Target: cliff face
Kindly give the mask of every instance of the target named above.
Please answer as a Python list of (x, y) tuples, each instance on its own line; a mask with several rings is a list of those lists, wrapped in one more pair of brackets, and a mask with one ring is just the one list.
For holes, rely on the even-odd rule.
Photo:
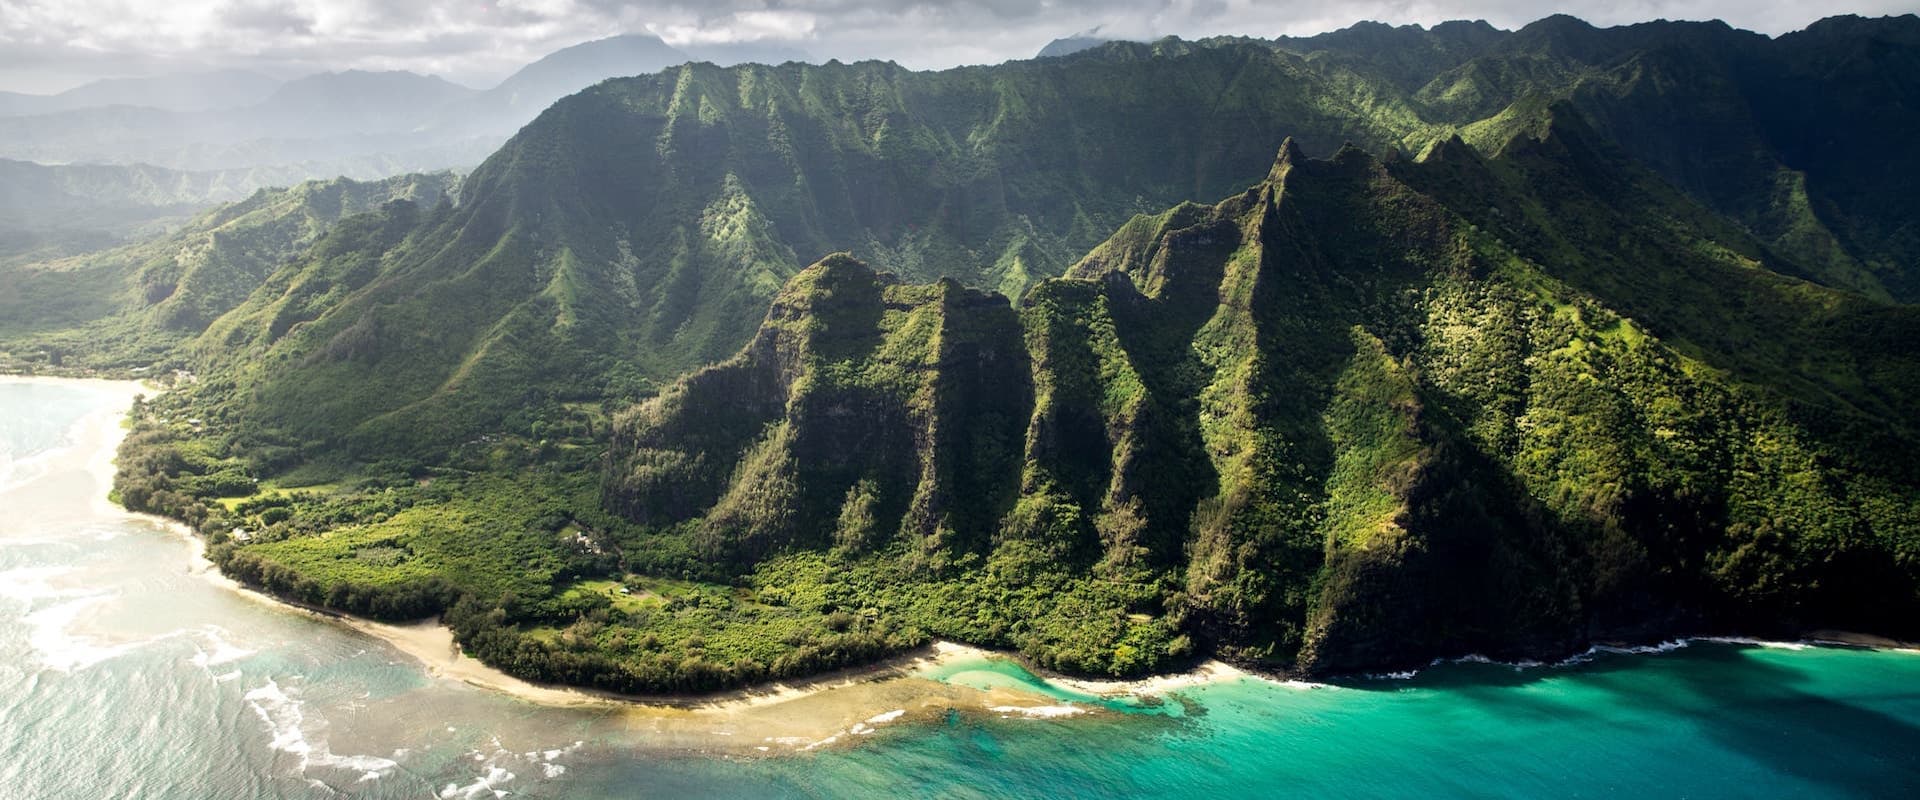
[(939, 561), (986, 546), (998, 520), (989, 512), (1011, 498), (1018, 478), (1020, 425), (1033, 395), (1018, 320), (1003, 297), (962, 288), (951, 280), (929, 285), (904, 284), (839, 254), (804, 270), (779, 294), (754, 340), (731, 361), (700, 371), (618, 420), (608, 492), (620, 509), (642, 522), (667, 522), (700, 516), (698, 546), (712, 558), (744, 564), (783, 547), (821, 547), (861, 554), (893, 542), (908, 542), (913, 552)]
[[(1920, 597), (1916, 482), (1892, 443), (1912, 441), (1905, 396), (1842, 379), (1861, 372), (1904, 382), (1920, 372), (1910, 355), (1860, 352), (1846, 337), (1915, 325), (1915, 315), (1753, 269), (1773, 257), (1615, 157), (1561, 107), (1487, 159), (1457, 141), (1438, 145), (1417, 162), (1348, 150), (1313, 162), (1287, 142), (1265, 182), (1209, 208), (1190, 204), (1133, 220), (1061, 278), (1039, 283), (1018, 306), (947, 283), (906, 286), (839, 256), (807, 269), (782, 292), (753, 342), (730, 362), (695, 374), (618, 421), (606, 494), (612, 508), (662, 531), (689, 524), (702, 551), (743, 575), (774, 555), (819, 549), (846, 563), (901, 562), (903, 583), (966, 580), (969, 575), (1071, 576), (1138, 588), (1074, 610), (1126, 619), (1065, 665), (1090, 671), (1128, 671), (1182, 656), (1195, 640), (1226, 656), (1320, 673), (1387, 668), (1470, 651), (1513, 657), (1571, 652), (1592, 638), (1707, 628), (1845, 624), (1894, 630)], [(1000, 639), (1049, 660), (1061, 643), (1016, 630)], [(1756, 330), (1773, 317), (1799, 320), (1770, 334)]]

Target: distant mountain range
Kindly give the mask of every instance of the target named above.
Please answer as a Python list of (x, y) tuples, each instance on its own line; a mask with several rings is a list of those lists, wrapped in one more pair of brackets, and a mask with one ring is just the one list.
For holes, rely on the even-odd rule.
[(52, 260), (151, 237), (198, 214), (212, 204), (240, 201), (265, 186), (287, 186), (302, 182), (307, 172), (295, 166), (209, 171), (182, 171), (144, 165), (77, 164), (52, 166), (0, 158), (0, 265)]
[(256, 72), (241, 70), (214, 71), (136, 78), (119, 78), (96, 81), (53, 95), (40, 95), (0, 92), (0, 116), (43, 114), (107, 106), (135, 106), (182, 112), (192, 112), (244, 107), (264, 101), (281, 86), (282, 81)]
[(343, 176), (371, 179), (404, 172), (471, 166), (555, 100), (609, 78), (655, 72), (678, 63), (807, 60), (806, 53), (786, 47), (745, 44), (710, 45), (677, 49), (652, 36), (634, 33), (563, 48), (521, 69), (491, 89), (478, 91), (435, 77), (400, 71), (322, 73), (283, 83), (254, 72), (228, 71), (100, 81), (49, 97), (0, 92), (0, 157), (44, 163), (149, 164), (183, 171), (271, 169), (272, 174), (303, 178)]

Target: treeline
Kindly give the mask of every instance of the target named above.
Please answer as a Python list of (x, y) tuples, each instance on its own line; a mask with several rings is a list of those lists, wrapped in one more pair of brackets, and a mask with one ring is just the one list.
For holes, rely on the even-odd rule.
[(219, 459), (206, 441), (184, 439), (168, 424), (157, 418), (150, 405), (137, 398), (131, 412), (132, 430), (119, 447), (113, 493), (126, 509), (178, 519), (210, 539), (231, 529), (236, 519), (217, 503), (208, 503), (211, 498), (252, 494), (255, 483), (237, 459)]
[(451, 584), (436, 576), (423, 581), (391, 586), (365, 586), (342, 582), (323, 584), (293, 569), (231, 544), (223, 544), (209, 549), (209, 558), (229, 577), (293, 602), (388, 621), (408, 621), (424, 619), (441, 613), (458, 593)]
[(768, 663), (741, 656), (722, 663), (703, 654), (700, 639), (678, 642), (681, 652), (661, 651), (616, 657), (603, 650), (576, 650), (537, 639), (512, 626), (507, 609), (467, 595), (460, 598), (443, 617), (466, 653), (510, 674), (529, 681), (572, 685), (628, 694), (693, 693), (726, 690), (772, 680), (796, 678), (869, 663), (927, 644), (928, 638), (916, 629), (896, 629), (885, 625), (833, 634), (793, 648)]

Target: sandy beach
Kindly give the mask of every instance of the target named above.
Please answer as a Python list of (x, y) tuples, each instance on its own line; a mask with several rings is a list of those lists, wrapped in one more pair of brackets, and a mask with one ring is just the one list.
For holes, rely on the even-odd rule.
[(987, 651), (943, 643), (873, 664), (837, 671), (802, 680), (779, 682), (710, 694), (675, 696), (635, 696), (523, 681), (463, 654), (449, 629), (434, 620), (405, 624), (391, 624), (344, 616), (334, 618), (341, 624), (381, 640), (419, 661), (431, 675), (545, 704), (563, 706), (598, 705), (636, 705), (692, 711), (720, 712), (769, 706), (793, 701), (815, 694), (850, 688), (861, 684), (911, 676), (919, 671), (960, 659), (989, 657)]
[(1111, 680), (1076, 678), (1056, 675), (1043, 675), (1050, 683), (1080, 692), (1106, 697), (1135, 696), (1156, 697), (1207, 683), (1236, 680), (1259, 676), (1224, 662), (1209, 660), (1186, 672), (1172, 673), (1131, 680)]
[(1817, 644), (1835, 644), (1883, 650), (1892, 650), (1920, 653), (1920, 642), (1909, 642), (1876, 635), (1836, 630), (1821, 629), (1807, 632), (1807, 641)]

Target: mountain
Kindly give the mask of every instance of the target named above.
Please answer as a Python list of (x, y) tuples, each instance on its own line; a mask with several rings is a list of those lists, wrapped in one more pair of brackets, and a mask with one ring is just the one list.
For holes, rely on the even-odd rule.
[[(140, 164), (123, 165), (91, 164), (47, 165), (0, 159), (0, 267), (27, 266), (160, 237), (214, 206), (243, 200), (264, 188), (298, 184), (310, 170), (300, 166), (266, 167), (225, 170), (181, 171)], [(391, 171), (387, 165), (365, 170), (379, 175)]]
[(409, 131), (425, 120), (431, 111), (477, 92), (437, 77), (402, 71), (373, 72), (350, 70), (322, 73), (287, 82), (263, 102), (246, 110), (249, 123), (257, 127), (256, 136), (322, 136), (339, 133), (367, 134)]
[[(1271, 46), (1315, 60), (1325, 69), (1352, 71), (1389, 84), (1401, 92), (1417, 93), (1436, 77), (1492, 50), (1523, 34), (1499, 30), (1483, 21), (1449, 21), (1428, 29), (1418, 25), (1392, 26), (1376, 22), (1360, 22), (1349, 27), (1309, 37), (1281, 37), (1271, 41)], [(1509, 92), (1509, 103), (1518, 96)]]
[(196, 112), (248, 106), (264, 101), (282, 84), (279, 80), (247, 70), (216, 70), (204, 72), (146, 77), (97, 80), (54, 95), (0, 93), (0, 116), (56, 113), (83, 108), (111, 106), (137, 106), (177, 112)]
[(720, 43), (676, 48), (649, 34), (625, 34), (566, 47), (527, 65), (491, 89), (442, 111), (431, 125), (437, 130), (508, 135), (521, 128), (554, 102), (607, 79), (648, 74), (691, 61), (703, 61), (728, 66), (745, 63), (777, 64), (812, 61), (812, 56), (797, 48), (765, 43)]
[(766, 41), (720, 42), (681, 45), (678, 49), (686, 53), (689, 60), (710, 62), (720, 66), (731, 66), (750, 63), (768, 65), (777, 65), (789, 62), (818, 63), (819, 59), (811, 53), (799, 47)]
[(215, 172), (185, 172), (140, 165), (76, 165), (50, 166), (0, 159), (0, 264), (33, 262), (111, 246), (133, 238), (145, 238), (214, 204), (240, 199), (274, 176), (255, 171)]
[[(1212, 207), (1185, 205), (1131, 222), (1061, 279), (1042, 281), (1019, 305), (948, 282), (908, 285), (838, 255), (802, 271), (778, 297), (754, 340), (734, 359), (692, 375), (615, 421), (607, 499), (615, 509), (754, 588), (820, 593), (941, 636), (1019, 649), (1046, 667), (1121, 675), (1176, 663), (1199, 648), (1317, 674), (1404, 667), (1476, 651), (1507, 659), (1564, 656), (1599, 639), (1702, 630), (1844, 625), (1907, 630), (1920, 593), (1915, 473), (1899, 449), (1912, 443), (1916, 395), (1818, 374), (1768, 375), (1768, 368), (1820, 358), (1833, 375), (1873, 374), (1906, 388), (1920, 375), (1913, 353), (1872, 352), (1871, 340), (1920, 327), (1920, 317), (1753, 269), (1764, 250), (1734, 229), (1689, 226), (1698, 209), (1671, 191), (1649, 190), (1561, 109), (1539, 134), (1522, 134), (1489, 161), (1456, 140), (1417, 162), (1379, 161), (1352, 147), (1316, 162), (1286, 144), (1267, 181)], [(1795, 321), (1784, 353), (1757, 353), (1724, 338), (1762, 319), (1731, 301), (1692, 309), (1693, 324), (1674, 323), (1659, 299), (1698, 301), (1720, 290)], [(1512, 224), (1470, 222), (1490, 199)], [(796, 563), (828, 562), (794, 583)], [(1625, 246), (1605, 232), (1634, 230)]]
[(1035, 54), (1035, 58), (1049, 58), (1065, 56), (1095, 48), (1112, 40), (1095, 36), (1082, 34), (1069, 37), (1058, 38), (1051, 41)]
[[(1911, 174), (1900, 135), (1914, 125), (1906, 110), (1915, 90), (1920, 17), (1836, 17), (1774, 39), (1718, 23), (1653, 22), (1604, 29), (1558, 14), (1507, 33), (1478, 22), (1449, 22), (1430, 28), (1365, 23), (1314, 37), (1274, 39), (1266, 44), (1299, 55), (1336, 82), (1343, 76), (1383, 89), (1427, 122), (1459, 128), (1469, 139), (1503, 137), (1502, 112), (1520, 102), (1531, 108), (1556, 99), (1571, 101), (1606, 135), (1701, 202), (1754, 231), (1764, 242), (1814, 269), (1818, 281), (1906, 303), (1916, 299), (1913, 244), (1901, 223), (1913, 210), (1890, 176)], [(1218, 39), (1207, 44), (1240, 46), (1260, 40)]]
[(50, 97), (0, 93), (0, 157), (48, 163), (148, 164), (193, 171), (266, 169), (298, 180), (339, 176), (373, 180), (395, 174), (473, 166), (554, 101), (610, 78), (650, 73), (695, 59), (729, 65), (754, 61), (770, 63), (811, 60), (804, 51), (776, 44), (726, 43), (674, 49), (652, 35), (632, 33), (564, 48), (524, 67), (493, 88), (478, 92), (435, 77), (400, 71), (376, 72), (353, 70), (317, 74), (284, 83), (241, 72), (104, 81)]
[[(428, 219), (390, 250), (359, 254), (380, 273), (349, 294), (327, 293), (290, 335), (267, 312), (287, 298), (258, 297), (200, 348), (208, 352), (274, 352), (240, 369), (256, 403), (246, 413), (265, 430), (366, 455), (381, 451), (431, 457), (451, 444), (561, 399), (632, 395), (739, 348), (778, 287), (811, 259), (843, 247), (913, 279), (944, 276), (1010, 293), (1055, 274), (1129, 216), (1203, 192), (1222, 194), (1263, 172), (1272, 144), (1289, 133), (1329, 150), (1348, 138), (1386, 147), (1425, 139), (1366, 108), (1308, 98), (1334, 92), (1291, 56), (1265, 48), (1197, 48), (1124, 44), (1137, 58), (1048, 60), (922, 74), (884, 63), (718, 67), (701, 63), (603, 83), (555, 104), (468, 177), (461, 207)], [(537, 399), (503, 396), (491, 386), (534, 386)]]
[[(1507, 659), (1561, 657), (1599, 641), (1720, 632), (1789, 636), (1825, 626), (1912, 637), (1920, 591), (1920, 475), (1906, 455), (1920, 438), (1920, 356), (1884, 344), (1920, 334), (1920, 312), (1790, 278), (1766, 246), (1627, 159), (1567, 104), (1553, 104), (1489, 154), (1449, 137), (1412, 159), (1345, 148), (1317, 162), (1288, 140), (1261, 182), (1212, 206), (1188, 203), (1130, 220), (1061, 277), (1040, 281), (1018, 302), (947, 279), (916, 285), (834, 254), (789, 279), (742, 350), (614, 416), (603, 462), (592, 445), (609, 427), (585, 402), (528, 430), (476, 437), (440, 468), (386, 461), (359, 491), (254, 486), (252, 470), (311, 459), (312, 445), (264, 436), (236, 453), (144, 416), (123, 459), (122, 498), (183, 516), (212, 532), (215, 560), (232, 575), (306, 602), (400, 619), (443, 610), (467, 650), (520, 676), (630, 691), (709, 689), (863, 662), (939, 637), (1017, 649), (1050, 669), (1114, 676), (1166, 669), (1206, 653), (1309, 675), (1401, 668), (1474, 652)], [(324, 243), (265, 287), (283, 327), (299, 331), (315, 295), (297, 287), (321, 275), (346, 288), (383, 280), (354, 250)], [(329, 242), (378, 238), (403, 247), (408, 215), (387, 213), (337, 227)], [(383, 315), (330, 346), (364, 353), (402, 328)], [(489, 346), (530, 348), (535, 328), (501, 326)], [(252, 435), (219, 403), (227, 443)], [(495, 380), (480, 363), (455, 379)], [(190, 498), (245, 495), (230, 506)], [(604, 463), (597, 492), (581, 479)]]
[[(1378, 46), (1378, 40), (1427, 42), (1428, 56), (1404, 58), (1444, 72), (1438, 82), (1498, 88), (1513, 100), (1497, 107), (1464, 90), (1407, 92), (1357, 71), (1329, 45), (1304, 56), (1266, 41), (1114, 43), (1086, 56), (919, 73), (880, 63), (719, 67), (696, 64), (603, 83), (558, 102), (479, 168), (466, 187), (470, 202), (412, 233), (394, 251), (361, 255), (383, 265), (381, 278), (312, 308), (297, 337), (278, 334), (267, 317), (236, 318), (204, 351), (269, 347), (278, 355), (245, 369), (256, 424), (302, 440), (426, 456), (549, 402), (643, 393), (692, 367), (722, 359), (751, 336), (755, 313), (802, 264), (840, 249), (912, 281), (947, 277), (1012, 296), (1065, 268), (1133, 214), (1232, 191), (1264, 173), (1271, 143), (1288, 136), (1323, 153), (1351, 141), (1370, 151), (1415, 151), (1455, 134), (1494, 147), (1554, 99), (1538, 87), (1552, 87), (1598, 130), (1695, 198), (1755, 232), (1783, 272), (1888, 298), (1901, 272), (1863, 273), (1828, 219), (1880, 220), (1878, 206), (1848, 199), (1860, 190), (1898, 207), (1878, 178), (1859, 178), (1857, 191), (1818, 181), (1848, 176), (1839, 165), (1807, 173), (1805, 201), (1845, 214), (1798, 216), (1790, 236), (1755, 221), (1774, 199), (1740, 207), (1673, 175), (1685, 167), (1657, 156), (1702, 148), (1691, 125), (1625, 127), (1640, 99), (1663, 96), (1651, 89), (1601, 92), (1593, 63), (1641, 62), (1686, 42), (1752, 37), (1720, 26), (1661, 24), (1600, 31), (1566, 20), (1547, 20), (1505, 37), (1473, 24), (1374, 30), (1329, 40), (1346, 47)], [(1775, 180), (1779, 167), (1769, 161), (1721, 172), (1724, 181)], [(1474, 46), (1520, 47), (1547, 67), (1523, 73), (1516, 52), (1465, 57)], [(1712, 116), (1695, 106), (1644, 108), (1645, 118)], [(537, 400), (499, 395), (493, 385), (532, 386)], [(1484, 75), (1549, 77), (1511, 86)], [(427, 304), (457, 304), (459, 313), (426, 313)], [(1875, 142), (1881, 128), (1862, 123), (1861, 142)], [(385, 330), (362, 347), (347, 344)]]
[(461, 129), (510, 134), (557, 100), (611, 77), (651, 73), (689, 60), (687, 54), (648, 34), (628, 34), (579, 44), (558, 50), (518, 70), (496, 86), (442, 114), (440, 125)]
[(406, 171), (438, 169), (472, 164), (498, 145), (498, 138), (455, 135), (424, 135), (417, 130), (438, 110), (474, 92), (437, 78), (410, 73), (350, 71), (315, 75), (284, 84), (264, 101), (242, 108), (200, 112), (177, 112), (130, 106), (91, 107), (57, 113), (0, 118), (0, 157), (48, 163), (148, 164), (187, 171), (264, 170), (293, 175), (295, 179), (344, 176), (379, 178)]
[(198, 215), (176, 230), (143, 242), (63, 258), (0, 266), (0, 350), (13, 354), (3, 361), (33, 363), (30, 354), (59, 355), (68, 366), (117, 367), (151, 366), (184, 340), (203, 331), (210, 322), (246, 299), (281, 263), (301, 254), (339, 221), (405, 200), (405, 205), (432, 207), (451, 196), (458, 181), (444, 174), (410, 175), (366, 183), (343, 179), (310, 182), (283, 189), (260, 189), (243, 199)]
[(35, 221), (30, 215), (44, 215), (46, 223), (86, 206), (116, 203), (126, 206), (200, 206), (236, 200), (252, 191), (238, 188), (247, 178), (236, 173), (184, 172), (144, 166), (80, 165), (49, 166), (27, 162), (0, 160), (0, 172), (6, 176), (0, 183), (0, 211), (10, 222)]
[(1415, 94), (1437, 117), (1463, 124), (1533, 94), (1569, 99), (1606, 135), (1690, 195), (1751, 229), (1767, 243), (1817, 270), (1819, 281), (1909, 303), (1916, 298), (1913, 244), (1901, 223), (1914, 209), (1890, 177), (1917, 168), (1899, 141), (1914, 123), (1905, 100), (1919, 90), (1920, 18), (1909, 15), (1875, 20), (1838, 17), (1774, 39), (1712, 23), (1651, 23), (1599, 30), (1571, 17), (1554, 17), (1529, 25), (1481, 54), (1436, 76)]

